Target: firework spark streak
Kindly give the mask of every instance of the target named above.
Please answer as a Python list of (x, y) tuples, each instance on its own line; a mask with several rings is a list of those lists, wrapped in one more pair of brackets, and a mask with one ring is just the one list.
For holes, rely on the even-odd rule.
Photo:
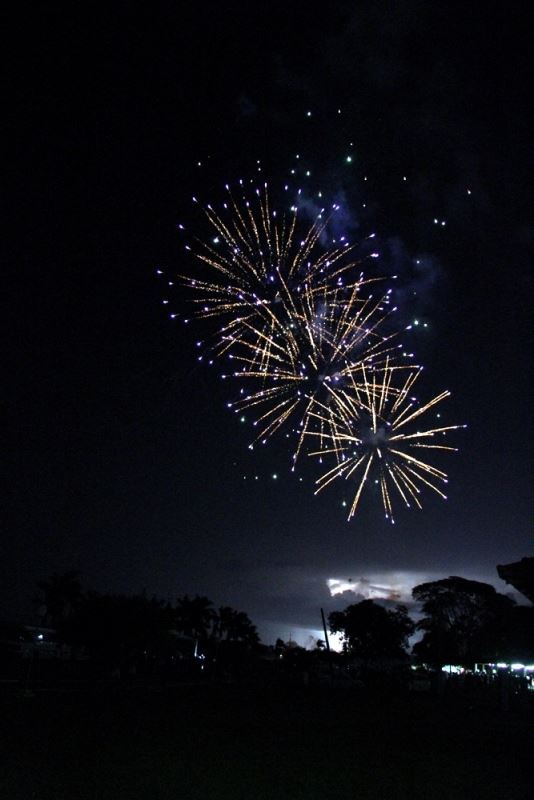
[[(316, 494), (337, 478), (355, 479), (356, 489), (348, 518), (352, 518), (356, 511), (365, 485), (374, 479), (379, 486), (385, 517), (394, 522), (392, 496), (398, 495), (408, 508), (413, 504), (421, 508), (420, 494), (426, 486), (446, 500), (446, 496), (439, 486), (448, 482), (446, 473), (426, 461), (428, 451), (457, 451), (452, 447), (434, 441), (450, 432), (466, 426), (457, 425), (412, 429), (422, 417), (451, 394), (446, 390), (421, 405), (410, 395), (422, 369), (400, 372), (398, 368), (386, 364), (383, 369), (360, 367), (359, 381), (354, 372), (351, 376), (351, 386), (335, 396), (333, 403), (328, 406), (315, 401), (310, 414), (318, 420), (328, 422), (328, 428), (321, 433), (319, 449), (310, 452), (312, 456), (333, 457), (337, 463), (317, 480)], [(318, 437), (317, 431), (306, 431), (308, 437)]]
[[(297, 443), (293, 457), (296, 462), (308, 430), (316, 428), (317, 416), (311, 413), (314, 405), (318, 400), (327, 408), (348, 385), (357, 385), (363, 363), (377, 366), (394, 357), (397, 347), (392, 341), (397, 333), (379, 334), (393, 310), (389, 306), (389, 297), (358, 299), (358, 287), (354, 287), (349, 294), (340, 299), (337, 292), (331, 293), (328, 301), (316, 293), (313, 306), (311, 291), (297, 302), (293, 319), (283, 332), (274, 327), (266, 333), (255, 329), (253, 340), (241, 354), (232, 357), (240, 366), (232, 376), (245, 379), (254, 387), (230, 406), (239, 411), (254, 406), (261, 412), (255, 424), (260, 424), (261, 430), (257, 437), (263, 441), (273, 433), (291, 416), (298, 416)], [(324, 417), (319, 422), (319, 431), (330, 427), (331, 423)], [(242, 338), (240, 343), (243, 347), (246, 343)]]
[[(227, 350), (242, 331), (246, 333), (246, 321), (252, 322), (256, 329), (275, 325), (285, 327), (296, 312), (295, 299), (300, 295), (314, 297), (316, 292), (326, 292), (326, 299), (349, 278), (348, 290), (356, 284), (361, 287), (364, 281), (360, 270), (361, 261), (351, 257), (356, 245), (351, 245), (343, 235), (327, 243), (328, 225), (340, 207), (334, 203), (329, 211), (322, 207), (311, 225), (300, 221), (298, 205), (293, 204), (280, 214), (271, 206), (267, 185), (255, 190), (253, 200), (249, 200), (240, 181), (241, 202), (237, 201), (230, 187), (226, 186), (228, 198), (222, 205), (223, 210), (219, 214), (210, 203), (202, 208), (213, 234), (209, 242), (196, 239), (185, 248), (208, 267), (212, 277), (206, 280), (189, 276), (181, 276), (184, 284), (196, 291), (197, 315), (203, 317), (222, 317), (226, 322), (220, 330), (220, 347)], [(354, 278), (355, 268), (361, 273)]]
[[(199, 317), (222, 317), (223, 323), (216, 333), (215, 354), (232, 360), (232, 374), (246, 383), (238, 400), (228, 405), (236, 411), (254, 407), (260, 431), (255, 439), (264, 441), (290, 419), (300, 413), (296, 429), (297, 443), (293, 458), (297, 458), (308, 430), (316, 424), (310, 412), (317, 398), (326, 404), (363, 364), (379, 365), (395, 356), (398, 349), (389, 319), (396, 309), (391, 307), (390, 289), (374, 297), (371, 285), (385, 279), (365, 277), (359, 260), (353, 258), (354, 247), (343, 236), (326, 246), (328, 222), (340, 207), (334, 204), (328, 214), (322, 209), (301, 235), (296, 204), (280, 216), (273, 210), (266, 185), (256, 190), (252, 203), (244, 194), (240, 204), (227, 185), (228, 199), (220, 215), (208, 204), (203, 209), (214, 235), (210, 244), (197, 239), (195, 247), (186, 246), (213, 274), (209, 280), (187, 277), (181, 279), (199, 295), (195, 300)], [(330, 427), (326, 420), (320, 420), (319, 430)]]
[(180, 276), (182, 284), (192, 290), (196, 316), (216, 322), (210, 338), (212, 357), (226, 364), (224, 377), (238, 383), (240, 396), (226, 405), (237, 413), (249, 412), (258, 433), (253, 440), (265, 442), (283, 426), (293, 441), (293, 470), (302, 451), (334, 464), (316, 480), (316, 494), (338, 478), (353, 481), (355, 488), (348, 519), (354, 517), (366, 486), (377, 484), (386, 518), (393, 522), (393, 501), (421, 508), (421, 493), (428, 489), (445, 498), (446, 473), (428, 461), (440, 451), (456, 451), (441, 439), (460, 425), (418, 427), (449, 394), (446, 390), (422, 405), (412, 395), (421, 370), (399, 342), (399, 324), (385, 278), (366, 275), (364, 261), (380, 256), (362, 247), (357, 258), (357, 245), (338, 233), (341, 207), (335, 203), (319, 209), (309, 200), (303, 201), (298, 190), (292, 202), (289, 186), (278, 210), (273, 205), (266, 183), (255, 190), (241, 180), (234, 190), (227, 185), (225, 201), (216, 207), (193, 200), (203, 214), (205, 233), (189, 240), (185, 247), (201, 265), (197, 275)]

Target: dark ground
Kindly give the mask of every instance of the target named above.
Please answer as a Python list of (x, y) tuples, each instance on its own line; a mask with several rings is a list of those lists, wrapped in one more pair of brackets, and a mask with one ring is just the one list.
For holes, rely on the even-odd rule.
[(266, 691), (230, 687), (182, 686), (164, 692), (138, 688), (85, 692), (40, 692), (31, 697), (3, 696), (0, 709), (0, 797), (12, 800), (163, 800), (174, 798), (253, 800), (322, 798), (468, 800), (525, 800), (530, 796), (534, 738), (532, 703), (518, 705), (505, 712), (462, 696), (438, 699), (429, 695), (402, 695), (389, 700), (354, 690), (286, 688)]

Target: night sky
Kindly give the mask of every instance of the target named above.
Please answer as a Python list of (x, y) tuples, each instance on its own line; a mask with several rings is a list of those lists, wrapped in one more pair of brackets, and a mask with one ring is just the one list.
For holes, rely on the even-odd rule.
[[(530, 50), (522, 4), (498, 2), (452, 11), (444, 4), (405, 2), (341, 2), (314, 12), (309, 3), (150, 3), (141, 12), (129, 3), (111, 3), (107, 9), (59, 2), (24, 8), (8, 31), (11, 97), (3, 103), (7, 131), (4, 287), (8, 289), (2, 397), (7, 459), (7, 504), (0, 563), (0, 617), (29, 619), (36, 580), (71, 569), (79, 570), (85, 588), (128, 593), (143, 591), (173, 600), (179, 595), (199, 593), (247, 612), (266, 641), (320, 628), (320, 608), (344, 607), (356, 594), (331, 599), (326, 580), (353, 577), (408, 589), (421, 580), (453, 574), (490, 581), (505, 592), (494, 567), (532, 554), (531, 518), (532, 364), (532, 132), (527, 121), (527, 69)], [(252, 175), (260, 158), (270, 182), (284, 182), (297, 152), (303, 152), (329, 192), (343, 192), (349, 203), (351, 231), (376, 231), (382, 244), (384, 272), (399, 270), (403, 315), (428, 322), (410, 341), (424, 368), (428, 396), (448, 387), (454, 396), (441, 409), (448, 422), (469, 424), (453, 437), (460, 450), (447, 458), (448, 501), (426, 494), (422, 511), (398, 509), (395, 527), (385, 522), (379, 499), (370, 491), (355, 519), (347, 524), (341, 487), (313, 496), (313, 470), (291, 475), (289, 454), (282, 439), (250, 452), (251, 431), (226, 409), (228, 387), (214, 369), (198, 363), (195, 342), (206, 334), (205, 323), (169, 319), (169, 308), (187, 314), (186, 290), (173, 292), (168, 306), (162, 277), (189, 270), (176, 223), (194, 224), (191, 194), (218, 200), (225, 182)], [(422, 273), (407, 266), (420, 253), (426, 260)], [(344, 159), (350, 141), (354, 158), (349, 168)]]

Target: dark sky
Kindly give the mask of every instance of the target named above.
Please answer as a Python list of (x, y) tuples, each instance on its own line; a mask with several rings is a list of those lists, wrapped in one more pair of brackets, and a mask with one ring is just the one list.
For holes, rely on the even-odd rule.
[[(104, 591), (154, 593), (166, 597), (198, 592), (247, 611), (266, 636), (318, 626), (320, 605), (332, 609), (326, 579), (361, 576), (405, 586), (429, 576), (456, 574), (493, 581), (502, 591), (494, 566), (531, 554), (532, 248), (531, 139), (527, 104), (528, 42), (524, 4), (498, 2), (452, 12), (445, 4), (411, 2), (341, 2), (316, 13), (308, 3), (150, 3), (141, 12), (129, 3), (111, 3), (107, 9), (63, 2), (23, 7), (7, 32), (11, 83), (4, 107), (8, 136), (4, 284), (10, 291), (5, 310), (3, 405), (7, 460), (7, 511), (0, 563), (0, 616), (28, 614), (36, 579), (77, 568), (85, 586)], [(428, 392), (453, 391), (446, 416), (470, 426), (455, 438), (461, 452), (449, 458), (449, 501), (427, 496), (422, 512), (400, 510), (395, 527), (385, 523), (378, 500), (368, 497), (356, 519), (347, 524), (338, 487), (314, 497), (307, 470), (303, 482), (290, 475), (283, 443), (249, 452), (250, 433), (225, 408), (228, 387), (196, 359), (195, 339), (203, 337), (202, 322), (191, 328), (169, 320), (156, 267), (171, 275), (183, 270), (183, 250), (175, 225), (191, 217), (191, 192), (212, 196), (262, 158), (272, 181), (284, 181), (292, 157), (303, 149), (333, 192), (342, 189), (352, 202), (352, 225), (378, 232), (393, 267), (400, 253), (425, 254), (429, 268), (424, 275), (403, 273), (407, 314), (424, 315), (429, 331), (412, 345), (425, 364)], [(341, 164), (349, 140), (357, 157), (351, 174)], [(178, 294), (171, 300), (179, 311), (187, 300)], [(446, 219), (447, 227), (437, 231), (432, 218)]]

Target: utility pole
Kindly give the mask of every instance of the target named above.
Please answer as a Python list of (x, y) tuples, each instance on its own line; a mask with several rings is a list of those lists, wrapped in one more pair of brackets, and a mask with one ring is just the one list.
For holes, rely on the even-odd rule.
[(331, 649), (330, 649), (328, 633), (323, 608), (320, 608), (321, 613), (323, 628), (325, 639), (326, 648), (328, 656), (329, 669), (330, 675), (330, 681), (332, 687), (334, 682), (333, 668), (331, 656)]

